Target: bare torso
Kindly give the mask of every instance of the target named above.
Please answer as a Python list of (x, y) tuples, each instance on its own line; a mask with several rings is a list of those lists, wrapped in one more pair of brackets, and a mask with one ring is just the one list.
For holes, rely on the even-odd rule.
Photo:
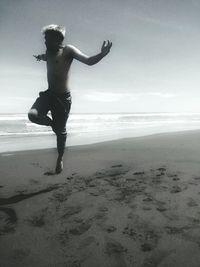
[(67, 47), (61, 47), (57, 53), (51, 53), (47, 52), (46, 54), (47, 68), (47, 77), (49, 89), (55, 92), (56, 93), (63, 93), (67, 91), (69, 91), (68, 82), (68, 75), (71, 64), (73, 60), (73, 58), (71, 54), (69, 49)]

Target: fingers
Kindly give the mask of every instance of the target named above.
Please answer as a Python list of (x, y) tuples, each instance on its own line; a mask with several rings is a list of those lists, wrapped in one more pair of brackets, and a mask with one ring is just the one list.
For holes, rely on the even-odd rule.
[(112, 42), (108, 41), (110, 40), (105, 41), (104, 39), (102, 47), (102, 51), (105, 55), (109, 53), (112, 46)]
[(33, 57), (35, 57), (37, 61), (41, 61), (40, 60), (39, 56), (33, 55)]
[(112, 46), (112, 41), (111, 43), (108, 39), (107, 42), (107, 48), (109, 52)]
[(103, 43), (103, 47), (108, 47), (110, 49), (112, 46), (112, 41), (111, 43), (108, 39), (107, 41), (107, 45), (105, 40)]

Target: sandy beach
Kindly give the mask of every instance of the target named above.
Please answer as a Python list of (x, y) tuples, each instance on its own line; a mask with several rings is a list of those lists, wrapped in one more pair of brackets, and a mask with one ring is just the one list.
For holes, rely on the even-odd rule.
[(187, 131), (174, 133), (160, 134), (143, 137), (128, 138), (89, 145), (67, 147), (64, 159), (64, 171), (58, 175), (53, 174), (56, 158), (56, 149), (49, 149), (0, 153), (0, 266), (5, 267), (53, 266), (60, 267), (155, 267), (200, 267), (200, 261), (200, 131)]

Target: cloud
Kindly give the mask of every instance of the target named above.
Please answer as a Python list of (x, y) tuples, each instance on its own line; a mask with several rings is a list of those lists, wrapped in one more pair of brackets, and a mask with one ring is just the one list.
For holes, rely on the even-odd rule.
[(175, 94), (171, 93), (157, 92), (149, 92), (142, 95), (154, 96), (162, 98), (170, 98), (175, 96)]
[(97, 92), (93, 92), (89, 94), (87, 94), (83, 97), (88, 100), (102, 102), (116, 102), (120, 100), (123, 96), (123, 94), (121, 93), (111, 93)]
[[(179, 25), (177, 20), (167, 19), (163, 17), (157, 18), (155, 16), (153, 17), (148, 16), (143, 14), (144, 15), (139, 15), (135, 14), (131, 17), (137, 20), (145, 22), (149, 24), (157, 25), (161, 27), (167, 28), (178, 31), (188, 30), (192, 30), (193, 28), (194, 27), (189, 27), (189, 25), (183, 25), (179, 23)], [(196, 2), (195, 4), (197, 4)]]
[(175, 96), (176, 95), (172, 93), (158, 92), (147, 92), (127, 93), (123, 93), (115, 92), (117, 93), (105, 92), (92, 92), (90, 93), (86, 93), (84, 96), (85, 99), (90, 101), (105, 102), (115, 102), (128, 100), (133, 101), (137, 100), (140, 98), (149, 97), (149, 96), (161, 98), (171, 98)]

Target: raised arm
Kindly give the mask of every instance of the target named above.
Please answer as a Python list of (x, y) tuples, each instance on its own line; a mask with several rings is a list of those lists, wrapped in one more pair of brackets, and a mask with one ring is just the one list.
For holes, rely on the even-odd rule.
[(36, 59), (38, 61), (42, 61), (40, 60), (46, 61), (46, 54), (43, 54), (39, 55), (33, 55)]
[(75, 47), (71, 45), (66, 46), (71, 50), (71, 51), (73, 58), (74, 58), (79, 61), (85, 64), (89, 65), (93, 65), (97, 63), (105, 56), (109, 53), (112, 46), (112, 42), (108, 41), (107, 40), (107, 45), (105, 41), (104, 41), (102, 46), (101, 48), (101, 52), (93, 56), (88, 56), (83, 53), (78, 49)]

